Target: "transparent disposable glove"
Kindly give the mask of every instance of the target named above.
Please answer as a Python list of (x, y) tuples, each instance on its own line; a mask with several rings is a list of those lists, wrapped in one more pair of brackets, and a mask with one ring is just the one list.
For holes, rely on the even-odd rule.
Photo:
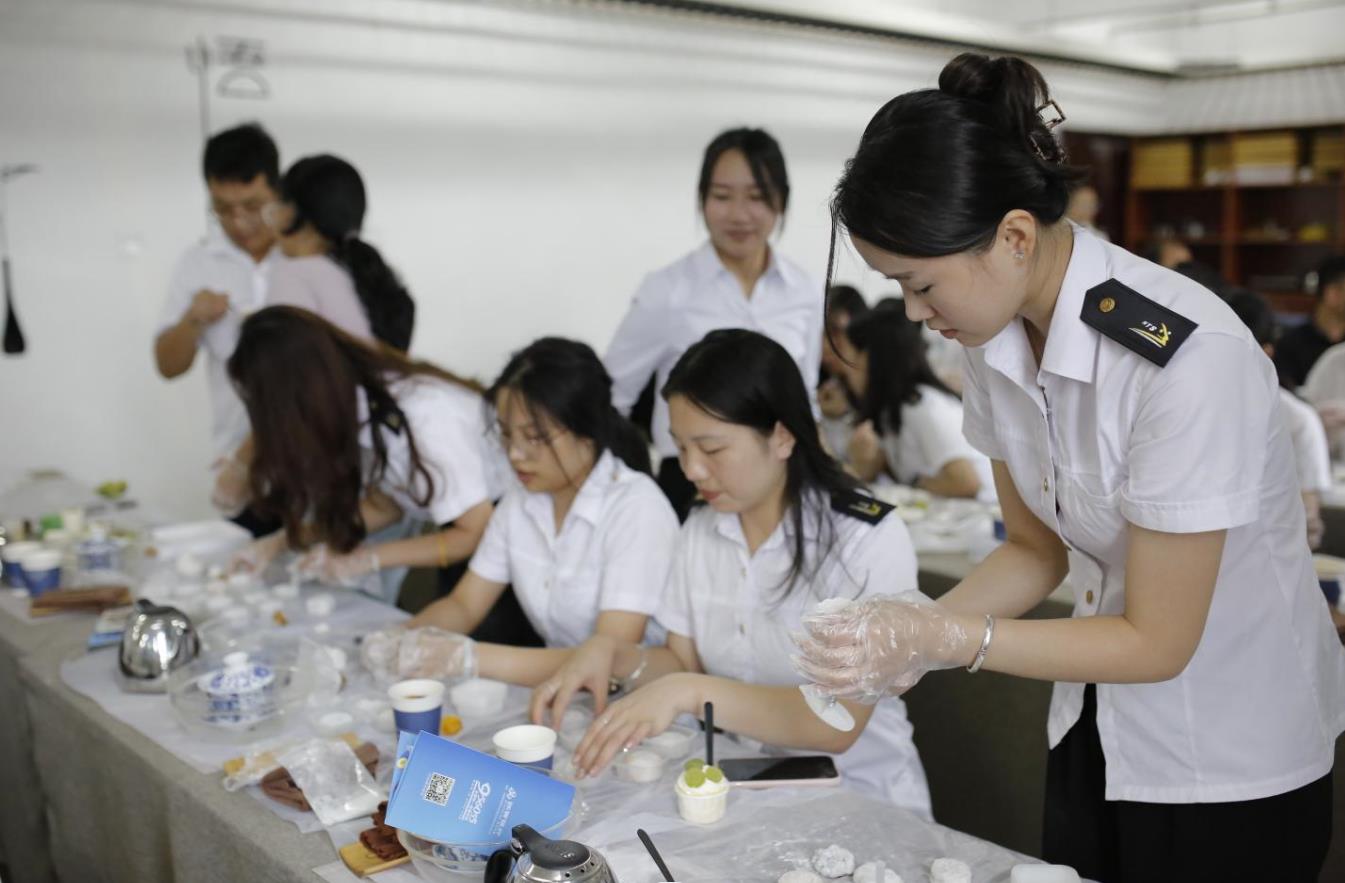
[(471, 678), (477, 675), (477, 661), (474, 641), (466, 636), (434, 627), (407, 629), (396, 627), (377, 631), (366, 636), (361, 643), (361, 658), (366, 668), (381, 682), (411, 678), (429, 678), (439, 680), (450, 680)]
[(266, 570), (272, 561), (287, 548), (286, 532), (282, 529), (252, 542), (229, 561), (229, 571), (259, 574)]
[(818, 694), (873, 703), (886, 695), (900, 694), (914, 685), (927, 671), (970, 664), (983, 635), (971, 636), (954, 615), (920, 593), (913, 591), (895, 595), (874, 596), (831, 612), (813, 612), (803, 617), (804, 632), (794, 636), (800, 652), (794, 659), (795, 669), (816, 684)]
[(298, 559), (294, 566), (295, 575), (305, 580), (316, 580), (325, 584), (359, 589), (365, 586), (370, 576), (377, 573), (382, 568), (374, 548), (360, 545), (349, 553), (343, 554), (334, 551), (325, 544), (318, 544)]

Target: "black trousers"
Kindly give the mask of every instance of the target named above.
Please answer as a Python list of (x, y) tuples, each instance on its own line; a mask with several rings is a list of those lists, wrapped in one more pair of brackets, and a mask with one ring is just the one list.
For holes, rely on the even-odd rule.
[(1048, 862), (1071, 865), (1081, 876), (1104, 883), (1264, 883), (1316, 883), (1332, 837), (1332, 774), (1290, 792), (1262, 799), (1221, 803), (1161, 804), (1105, 800), (1105, 764), (1096, 724), (1096, 690), (1088, 684), (1081, 717), (1048, 757), (1042, 855)]
[(275, 532), (283, 527), (283, 523), (277, 519), (264, 517), (257, 513), (252, 507), (248, 506), (241, 512), (229, 520), (248, 531), (255, 538), (265, 536)]
[(697, 495), (696, 487), (684, 476), (677, 458), (664, 458), (659, 465), (656, 480), (670, 502), (680, 521), (684, 522)]
[[(504, 592), (482, 621), (470, 635), (476, 641), (525, 647), (543, 647), (546, 643), (536, 632), (519, 603), (511, 585)], [(468, 569), (468, 562), (464, 561), (447, 568), (440, 568), (438, 572), (438, 597), (444, 597), (450, 593)]]

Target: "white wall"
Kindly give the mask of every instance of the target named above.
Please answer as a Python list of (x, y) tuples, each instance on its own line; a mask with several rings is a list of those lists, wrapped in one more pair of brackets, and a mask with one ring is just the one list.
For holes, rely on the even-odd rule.
[[(171, 262), (204, 228), (195, 82), (185, 69), (182, 47), (198, 35), (256, 36), (267, 41), (269, 101), (215, 100), (214, 127), (258, 118), (275, 134), (285, 163), (309, 152), (332, 151), (351, 159), (365, 176), (372, 203), (366, 232), (409, 282), (420, 308), (414, 351), (456, 370), (489, 378), (511, 350), (544, 333), (570, 334), (603, 349), (641, 275), (681, 254), (701, 240), (693, 190), (701, 149), (716, 130), (743, 123), (765, 126), (784, 144), (794, 187), (793, 204), (778, 248), (820, 276), (827, 255), (827, 194), (869, 115), (891, 94), (931, 84), (952, 51), (753, 25), (710, 25), (681, 17), (572, 7), (558, 2), (480, 4), (407, 0), (307, 4), (292, 0), (258, 0), (233, 14), (228, 3), (11, 0), (0, 8), (0, 162), (36, 161), (43, 171), (9, 186), (10, 239), (19, 312), (31, 349), (25, 357), (0, 359), (0, 473), (51, 465), (91, 481), (124, 476), (143, 500), (171, 515), (206, 513), (207, 418), (202, 371), (165, 383), (153, 371), (151, 344)], [(1165, 86), (1157, 79), (1057, 64), (1045, 69), (1062, 104), (1081, 128), (1139, 131), (1161, 119)], [(852, 258), (840, 276), (860, 278)]]

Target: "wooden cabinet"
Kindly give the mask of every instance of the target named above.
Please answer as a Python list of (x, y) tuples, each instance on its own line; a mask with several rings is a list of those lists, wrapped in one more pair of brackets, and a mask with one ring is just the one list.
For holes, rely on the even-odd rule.
[(1195, 259), (1214, 268), (1228, 281), (1266, 294), (1281, 312), (1305, 312), (1311, 308), (1313, 297), (1304, 290), (1304, 277), (1330, 255), (1345, 252), (1345, 124), (1270, 131), (1212, 133), (1132, 139), (1130, 178), (1126, 196), (1126, 247), (1140, 253), (1154, 241), (1175, 237), (1188, 245)]

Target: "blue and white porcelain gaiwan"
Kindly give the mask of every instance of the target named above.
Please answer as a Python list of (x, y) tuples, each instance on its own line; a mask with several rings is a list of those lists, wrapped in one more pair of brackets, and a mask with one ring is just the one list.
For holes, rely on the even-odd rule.
[(276, 677), (274, 671), (264, 663), (251, 661), (246, 652), (233, 652), (223, 656), (223, 667), (200, 676), (197, 682), (198, 687), (208, 700), (207, 720), (218, 725), (230, 727), (246, 727), (269, 718), (276, 713), (274, 690)]

